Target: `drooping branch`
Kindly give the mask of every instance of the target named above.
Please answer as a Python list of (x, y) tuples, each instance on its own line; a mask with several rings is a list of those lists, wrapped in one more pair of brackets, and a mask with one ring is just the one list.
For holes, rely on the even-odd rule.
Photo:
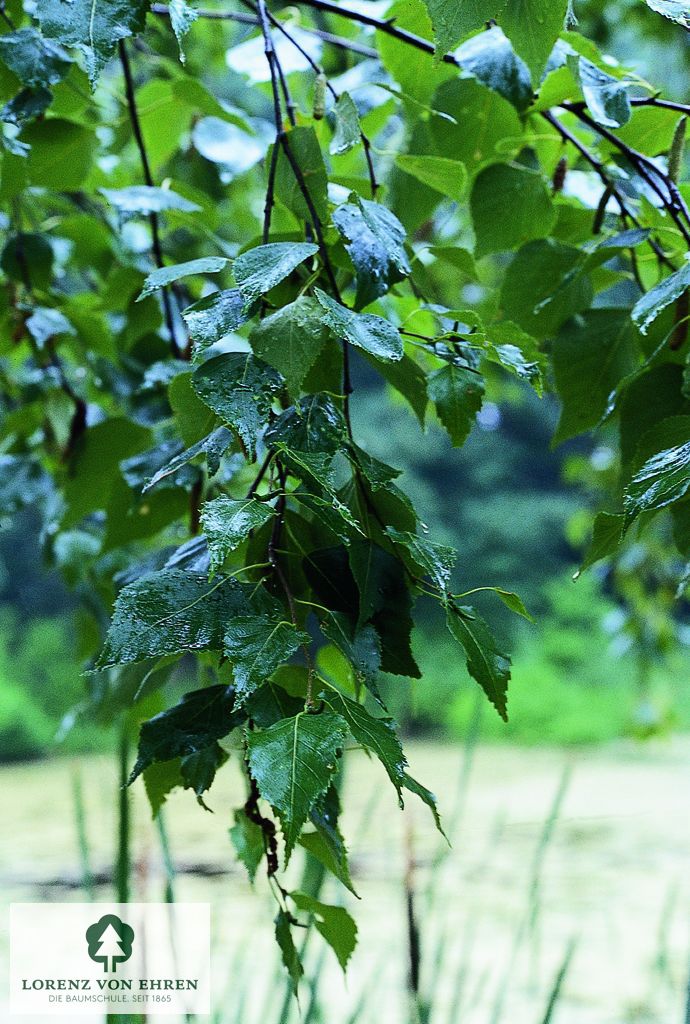
[[(624, 195), (616, 185), (614, 180), (606, 171), (605, 165), (559, 120), (549, 111), (543, 111), (542, 116), (560, 135), (565, 142), (571, 144), (596, 173), (605, 187), (605, 193), (617, 202), (622, 216), (627, 219), (638, 228), (642, 228), (642, 224), (630, 208)], [(672, 270), (676, 269), (673, 264), (655, 240), (650, 237), (648, 242), (658, 259)]]
[[(119, 57), (123, 73), (129, 117), (140, 158), (145, 184), (150, 187), (155, 186), (139, 116), (131, 67), (125, 42), (122, 38), (119, 42)], [(179, 344), (170, 294), (167, 288), (162, 288), (162, 299), (164, 315), (174, 355), (181, 358), (189, 346)], [(160, 228), (157, 214), (153, 210), (148, 216), (152, 238), (152, 252), (156, 265), (160, 270), (165, 266), (160, 237)]]

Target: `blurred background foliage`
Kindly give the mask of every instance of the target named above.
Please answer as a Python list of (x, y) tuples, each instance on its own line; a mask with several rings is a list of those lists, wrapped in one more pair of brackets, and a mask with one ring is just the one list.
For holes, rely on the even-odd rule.
[[(603, 436), (549, 447), (560, 410), (549, 394), (540, 400), (526, 387), (497, 374), (472, 435), (462, 450), (453, 449), (433, 421), (423, 433), (409, 406), (399, 398), (394, 410), (381, 400), (380, 380), (363, 359), (355, 358), (353, 414), (366, 447), (404, 472), (404, 485), (436, 539), (459, 547), (463, 586), (499, 585), (519, 593), (536, 620), (533, 626), (511, 616), (491, 595), (476, 597), (516, 653), (508, 726), (491, 714), (484, 715), (483, 738), (523, 743), (590, 744), (632, 734), (641, 736), (690, 726), (690, 695), (687, 684), (690, 632), (671, 612), (677, 563), (663, 537), (663, 523), (642, 548), (633, 544), (615, 566), (602, 564), (573, 582), (590, 531), (594, 508), (614, 456)], [(5, 509), (0, 525), (0, 751), (7, 762), (45, 755), (62, 741), (70, 751), (108, 748), (114, 740), (109, 732), (82, 726), (63, 731), (61, 724), (83, 691), (75, 620), (77, 604), (57, 573), (39, 559), (39, 515)], [(425, 677), (422, 684), (392, 678), (384, 682), (387, 700), (407, 734), (451, 738), (462, 736), (476, 711), (475, 684), (465, 677), (464, 667), (429, 606), (415, 635), (415, 647)], [(665, 95), (686, 100), (690, 37), (636, 0), (577, 0), (573, 9), (581, 30), (604, 50), (652, 81), (663, 81)], [(159, 172), (184, 179), (190, 196), (198, 186), (222, 203), (224, 174), (244, 174), (253, 197), (251, 156), (238, 144), (237, 129), (208, 115), (195, 124), (197, 159), (176, 153), (177, 129), (157, 134), (161, 149), (150, 155)], [(217, 55), (203, 70), (210, 87), (229, 104), (235, 102), (269, 124), (270, 96), (241, 73), (254, 62), (258, 39), (234, 50), (230, 68)], [(163, 103), (160, 79), (140, 90), (144, 123)], [(407, 204), (418, 224), (426, 190), (403, 175)], [(124, 226), (125, 241), (134, 251), (147, 243), (133, 222)], [(230, 232), (238, 239), (248, 234), (241, 210), (233, 209)], [(251, 34), (243, 26), (224, 25), (228, 45)], [(97, 236), (99, 225), (84, 214), (79, 227)], [(371, 106), (386, 104), (385, 92), (371, 87)], [(478, 302), (477, 284), (469, 282), (463, 297)], [(204, 217), (215, 230), (218, 215), (206, 205)], [(180, 82), (176, 100), (194, 105), (199, 98), (182, 96)], [(176, 60), (174, 39), (168, 40), (170, 62)], [(127, 124), (114, 122), (114, 133), (128, 131)], [(349, 73), (345, 65), (339, 69), (344, 83)], [(205, 51), (198, 45), (189, 59)], [(160, 51), (167, 44), (161, 29)]]

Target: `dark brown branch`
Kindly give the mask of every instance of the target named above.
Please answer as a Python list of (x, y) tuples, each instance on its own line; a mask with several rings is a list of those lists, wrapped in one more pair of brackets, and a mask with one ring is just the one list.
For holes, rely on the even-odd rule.
[[(139, 117), (132, 73), (125, 42), (122, 38), (118, 43), (120, 61), (123, 73), (129, 116), (142, 167), (145, 184), (150, 187), (154, 186), (148, 155)], [(189, 346), (179, 346), (170, 294), (167, 288), (162, 288), (162, 300), (166, 324), (171, 340), (174, 356), (181, 357)], [(152, 238), (152, 251), (156, 265), (160, 270), (165, 266), (160, 238), (159, 220), (156, 212), (151, 212), (149, 216)]]
[[(629, 219), (636, 227), (641, 228), (642, 224), (629, 207), (626, 200), (612, 178), (607, 174), (605, 166), (580, 140), (549, 111), (543, 111), (542, 116), (560, 135), (563, 140), (572, 145), (596, 173), (604, 185), (606, 190), (617, 203), (623, 217)], [(653, 238), (649, 237), (649, 244), (660, 261), (674, 271), (676, 268)]]

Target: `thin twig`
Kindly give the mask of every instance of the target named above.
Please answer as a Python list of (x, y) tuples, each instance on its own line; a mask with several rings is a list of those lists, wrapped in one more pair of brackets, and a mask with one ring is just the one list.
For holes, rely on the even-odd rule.
[[(124, 78), (128, 110), (133, 133), (139, 153), (145, 184), (153, 188), (154, 183), (145, 142), (142, 131), (137, 105), (133, 77), (125, 42), (122, 38), (119, 42), (119, 56)], [(167, 288), (162, 288), (162, 300), (166, 325), (170, 336), (173, 352), (176, 357), (182, 357), (187, 346), (179, 346), (170, 294)], [(159, 220), (156, 213), (152, 211), (149, 216), (152, 238), (152, 251), (156, 265), (160, 270), (165, 266), (160, 238)]]

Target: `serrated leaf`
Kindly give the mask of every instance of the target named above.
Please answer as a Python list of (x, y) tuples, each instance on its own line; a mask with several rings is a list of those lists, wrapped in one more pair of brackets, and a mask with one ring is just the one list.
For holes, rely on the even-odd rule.
[(377, 756), (387, 773), (399, 796), (405, 783), (405, 773), (407, 762), (395, 729), (394, 721), (389, 718), (377, 718), (372, 715), (360, 704), (346, 697), (338, 691), (330, 687), (322, 692), (321, 697), (332, 711), (338, 714), (346, 721), (352, 735), (356, 741)]
[(294, 995), (297, 996), (299, 983), (304, 974), (304, 969), (292, 937), (290, 916), (281, 909), (275, 919), (275, 932), (276, 940), (280, 949), (283, 963), (288, 973)]
[(404, 353), (403, 358), (395, 362), (376, 361), (367, 355), (367, 358), (389, 385), (399, 392), (408, 403), (423, 429), (425, 425), (426, 411), (428, 405), (427, 386), (427, 378), (425, 373), (414, 359)]
[(391, 284), (401, 280), (412, 271), (404, 247), (406, 235), (404, 227), (391, 211), (381, 204), (353, 196), (351, 201), (337, 208), (333, 214), (333, 221), (344, 240), (346, 249), (357, 273), (357, 288), (356, 307), (361, 308), (387, 292)]
[(577, 575), (598, 561), (612, 554), (618, 547), (622, 538), (625, 521), (625, 516), (603, 512), (597, 515), (594, 521), (592, 536), (590, 543), (587, 549), (580, 569)]
[(468, 178), (467, 171), (464, 164), (459, 161), (440, 156), (426, 155), (410, 155), (406, 154), (396, 157), (396, 165), (405, 173), (426, 185), (438, 193), (456, 201), (461, 201), (465, 196)]
[(339, 97), (334, 108), (334, 112), (336, 123), (336, 128), (329, 150), (332, 155), (342, 155), (361, 142), (361, 131), (357, 108), (349, 93), (343, 92)]
[(329, 396), (322, 394), (304, 396), (296, 405), (292, 406), (280, 415), (266, 434), (266, 442), (271, 445), (282, 444), (291, 450), (314, 454), (320, 453), (332, 456), (341, 445), (345, 434), (345, 422), (342, 414)]
[(302, 646), (309, 644), (310, 639), (307, 634), (299, 630), (290, 622), (278, 615), (236, 616), (228, 625), (224, 639), (224, 650), (232, 664), (238, 707), (253, 692), (258, 689), (277, 668), (286, 662)]
[(451, 634), (465, 650), (468, 671), (479, 684), (501, 717), (507, 722), (507, 689), (510, 676), (510, 660), (497, 649), (495, 641), (486, 623), (472, 608), (455, 608), (449, 607), (447, 615), (447, 624)]
[(637, 354), (634, 331), (626, 310), (610, 309), (592, 309), (566, 323), (553, 344), (552, 359), (557, 390), (562, 403), (562, 410), (554, 440), (555, 444), (596, 426), (606, 410), (609, 396), (621, 379), (635, 367)]
[(199, 398), (239, 435), (249, 451), (253, 456), (258, 438), (268, 422), (273, 396), (283, 387), (283, 379), (277, 372), (249, 353), (232, 352), (207, 360), (193, 374), (192, 385)]
[(465, 36), (471, 32), (484, 27), (487, 23), (496, 18), (505, 5), (506, 0), (444, 0), (424, 0), (432, 20), (438, 55), (448, 52)]
[(251, 334), (250, 341), (254, 352), (283, 375), (291, 394), (298, 395), (305, 378), (318, 358), (329, 336), (328, 331), (323, 321), (323, 310), (316, 300), (307, 296), (301, 296), (295, 301), (263, 319)]
[(399, 531), (392, 527), (387, 527), (386, 532), (396, 545), (400, 545), (403, 550), (403, 556), (408, 558), (414, 569), (429, 577), (437, 588), (444, 599), (447, 594), (452, 572), (457, 560), (457, 552), (452, 548), (435, 543), (411, 533)]
[[(301, 172), (302, 180), (318, 217), (324, 224), (328, 218), (328, 174), (318, 138), (313, 128), (309, 126), (298, 126), (290, 129), (286, 134), (285, 143)], [(302, 183), (298, 182), (291, 163), (281, 147), (278, 157), (275, 179), (275, 195), (300, 220), (311, 220), (311, 214), (302, 192)], [(271, 152), (268, 161), (273, 157)]]
[(146, 483), (143, 488), (144, 493), (171, 475), (177, 472), (199, 455), (204, 454), (207, 459), (209, 473), (212, 477), (218, 470), (221, 457), (232, 443), (233, 435), (227, 428), (220, 427), (194, 445), (178, 454), (159, 469), (155, 473)]
[(146, 277), (143, 288), (136, 300), (141, 301), (156, 291), (169, 285), (187, 276), (201, 275), (220, 272), (228, 265), (229, 260), (222, 257), (204, 257), (178, 264), (156, 269)]
[(205, 349), (244, 324), (252, 316), (252, 308), (248, 306), (239, 289), (229, 289), (211, 294), (183, 310), (182, 315), (187, 325), (191, 338)]
[(198, 212), (202, 209), (197, 205), (171, 190), (149, 186), (132, 186), (120, 189), (113, 189), (101, 188), (100, 192), (112, 206), (116, 208), (120, 214), (127, 216), (147, 216), (153, 213), (160, 213), (172, 210), (187, 213)]
[(386, 320), (376, 315), (357, 313), (338, 303), (320, 289), (316, 287), (315, 294), (323, 310), (323, 318), (325, 323), (338, 338), (342, 338), (367, 352), (376, 358), (386, 361), (400, 360), (403, 355), (402, 341), (398, 330)]
[[(136, 762), (128, 780), (129, 785), (146, 769), (154, 763), (169, 761), (178, 757), (185, 758), (213, 748), (212, 756), (217, 759), (217, 740), (223, 738), (244, 721), (244, 714), (233, 710), (234, 696), (233, 689), (222, 685), (215, 685), (185, 694), (178, 704), (143, 723), (141, 727)], [(188, 763), (188, 778), (194, 778), (193, 784), (201, 783), (197, 775), (194, 779), (195, 767)]]
[(632, 110), (628, 90), (628, 83), (607, 74), (586, 58), (580, 56), (578, 64), (580, 82), (585, 101), (594, 119), (600, 124), (606, 127), (620, 128), (630, 120)]
[(496, 163), (486, 168), (480, 173), (475, 181), (471, 196), (470, 203), (476, 239), (476, 256), (481, 257), (491, 253), (512, 250), (531, 240), (548, 236), (555, 224), (556, 212), (550, 193), (540, 172), (514, 165)]
[(654, 11), (686, 28), (690, 28), (690, 9), (686, 0), (646, 0), (647, 5)]
[(661, 509), (684, 497), (690, 489), (690, 416), (677, 416), (664, 420), (645, 434), (640, 445), (636, 459), (636, 469), (624, 495), (624, 508), (629, 517), (637, 516), (643, 512)]
[(312, 243), (280, 242), (265, 244), (246, 251), (234, 260), (233, 271), (238, 288), (246, 303), (251, 304), (286, 278), (303, 262), (318, 253), (318, 247)]
[[(420, 679), (420, 672), (411, 652), (411, 635), (412, 625), (411, 612), (412, 600), (400, 562), (386, 551), (369, 541), (355, 540), (350, 545), (347, 552), (350, 566), (359, 592), (359, 627), (369, 621), (374, 625), (381, 640), (381, 667), (383, 671)], [(376, 495), (379, 500), (385, 490)]]
[(211, 788), (218, 770), (228, 759), (228, 754), (216, 741), (183, 757), (180, 763), (180, 772), (185, 788), (192, 789), (196, 795), (198, 803), (207, 810), (209, 810), (203, 800), (203, 794)]
[(291, 892), (290, 897), (298, 909), (309, 914), (313, 917), (315, 926), (334, 952), (343, 971), (345, 971), (350, 958), (356, 946), (357, 936), (357, 925), (344, 907), (332, 906), (320, 902), (313, 897), (300, 892)]
[(72, 63), (70, 56), (61, 46), (42, 36), (35, 28), (27, 27), (0, 36), (0, 59), (16, 76), (26, 86), (35, 89), (57, 84), (68, 72)]
[(224, 634), (230, 619), (234, 616), (272, 610), (274, 603), (256, 584), (242, 584), (231, 578), (224, 578), (209, 584), (207, 577), (178, 569), (166, 569), (142, 577), (123, 589), (116, 600), (112, 621), (96, 669), (102, 669), (113, 665), (138, 662), (147, 658), (194, 650), (222, 650)]
[(149, 4), (144, 0), (56, 0), (38, 0), (36, 11), (44, 36), (56, 40), (64, 46), (76, 46), (85, 54), (88, 73), (93, 86), (105, 64), (115, 52), (118, 42), (142, 31)]
[(633, 308), (632, 319), (638, 326), (643, 334), (647, 333), (648, 329), (662, 311), (679, 298), (690, 286), (690, 263), (687, 263), (677, 271), (671, 274), (641, 297)]
[(207, 538), (210, 555), (210, 568), (213, 573), (221, 568), (227, 556), (245, 540), (251, 531), (259, 529), (275, 515), (275, 509), (266, 502), (252, 498), (237, 500), (222, 495), (204, 504), (201, 514), (201, 526)]
[(257, 871), (265, 852), (264, 835), (260, 826), (248, 818), (244, 809), (240, 808), (234, 812), (234, 824), (229, 830), (229, 835), (238, 859), (246, 868), (250, 881), (254, 882)]
[(455, 57), (465, 73), (473, 76), (484, 85), (498, 93), (521, 111), (526, 109), (532, 101), (533, 93), (529, 69), (522, 59), (516, 55), (511, 44), (500, 27), (494, 26), (487, 31), (479, 33), (468, 40), (456, 51)]
[(511, 0), (503, 6), (498, 22), (515, 49), (529, 67), (534, 83), (538, 83), (557, 40), (564, 27), (568, 11), (568, 0)]
[(484, 380), (478, 373), (467, 368), (449, 363), (429, 375), (427, 388), (429, 397), (436, 407), (439, 418), (447, 431), (454, 447), (462, 447), (474, 424), (476, 415), (482, 407), (484, 391)]
[(182, 44), (183, 39), (198, 16), (198, 12), (194, 9), (184, 0), (169, 0), (168, 7), (168, 12), (173, 30), (177, 39), (180, 55), (180, 59), (183, 64), (185, 63), (185, 56)]
[(287, 864), (303, 826), (316, 802), (329, 787), (347, 734), (347, 725), (340, 716), (327, 712), (316, 715), (302, 712), (293, 718), (279, 722), (267, 729), (249, 732), (247, 736), (248, 758), (250, 770), (262, 796), (270, 803), (279, 816), (285, 841), (285, 859)]
[(336, 786), (333, 784), (317, 802), (311, 812), (310, 821), (317, 828), (317, 833), (303, 833), (299, 842), (356, 896), (349, 870), (347, 850), (339, 828), (340, 800)]
[(404, 787), (422, 800), (430, 810), (437, 828), (440, 833), (447, 839), (446, 835), (442, 826), (442, 821), (438, 809), (437, 800), (435, 794), (406, 773), (404, 783)]

